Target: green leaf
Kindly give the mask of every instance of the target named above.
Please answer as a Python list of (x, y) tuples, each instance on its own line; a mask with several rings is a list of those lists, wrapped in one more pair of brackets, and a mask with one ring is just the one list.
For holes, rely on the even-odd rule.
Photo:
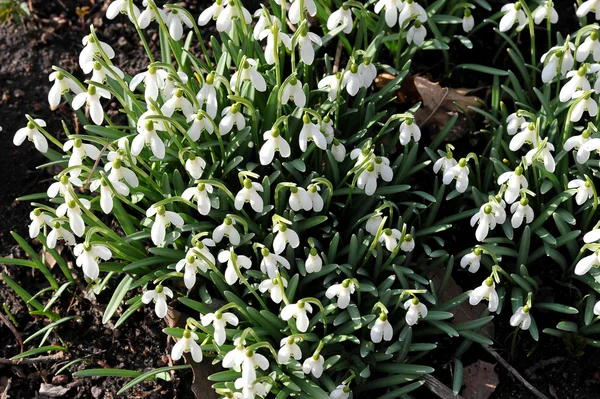
[(79, 377), (113, 377), (130, 378), (134, 378), (139, 376), (143, 374), (142, 372), (131, 370), (118, 369), (104, 368), (99, 368), (95, 369), (88, 369), (75, 372), (72, 376)]
[(187, 364), (185, 365), (181, 365), (168, 367), (164, 367), (152, 370), (144, 373), (138, 376), (121, 388), (117, 393), (117, 395), (120, 395), (141, 382), (156, 375), (160, 373), (168, 372), (174, 370), (181, 370), (191, 368), (191, 365)]
[(454, 396), (458, 395), (461, 389), (463, 380), (463, 365), (461, 361), (455, 357), (454, 362), (454, 370), (453, 383), (452, 387)]
[(481, 65), (477, 64), (461, 64), (455, 67), (457, 68), (471, 70), (487, 74), (495, 75), (500, 76), (508, 76), (508, 72), (505, 70), (495, 68)]
[(16, 360), (39, 354), (44, 353), (51, 351), (66, 351), (67, 349), (68, 348), (62, 346), (50, 345), (32, 349), (24, 352), (9, 359), (12, 360)]
[(77, 319), (81, 322), (82, 318), (78, 316), (69, 316), (53, 322), (44, 327), (37, 331), (25, 340), (24, 339), (23, 343), (27, 343), (44, 333), (51, 330), (57, 326), (65, 322), (72, 320)]
[(119, 284), (115, 290), (108, 304), (103, 316), (102, 323), (106, 324), (110, 319), (119, 307), (122, 300), (125, 296), (133, 280), (132, 276), (126, 275)]
[(493, 345), (493, 341), (492, 340), (481, 335), (470, 330), (463, 330), (458, 333), (465, 338), (478, 343), (485, 345)]
[(567, 314), (578, 314), (579, 312), (576, 308), (569, 306), (560, 304), (552, 303), (535, 303), (534, 306), (535, 308), (539, 308), (553, 311), (558, 313)]

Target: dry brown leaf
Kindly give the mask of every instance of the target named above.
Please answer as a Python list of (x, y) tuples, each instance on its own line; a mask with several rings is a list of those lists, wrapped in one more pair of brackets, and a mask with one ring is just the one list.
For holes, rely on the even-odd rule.
[(420, 76), (417, 76), (413, 78), (416, 87), (422, 99), (424, 108), (435, 110), (436, 108), (445, 111), (460, 111), (460, 109), (467, 110), (467, 106), (477, 106), (481, 100), (475, 96), (468, 96), (463, 93), (468, 92), (468, 89), (462, 89), (446, 88), (442, 87), (437, 83), (432, 82), (425, 78)]
[(466, 387), (463, 392), (464, 399), (486, 399), (490, 397), (495, 390), (499, 382), (498, 376), (494, 370), (495, 365), (481, 360), (479, 360), (474, 363), (464, 368), (463, 375), (463, 383)]

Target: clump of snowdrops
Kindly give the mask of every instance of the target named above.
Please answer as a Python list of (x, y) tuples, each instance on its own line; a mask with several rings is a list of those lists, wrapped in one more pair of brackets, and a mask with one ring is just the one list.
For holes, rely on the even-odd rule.
[[(415, 363), (437, 347), (439, 333), (460, 338), (460, 345), (448, 363), (454, 365), (454, 392), (461, 390), (461, 356), (473, 343), (493, 345), (479, 330), (510, 304), (510, 325), (540, 338), (534, 315), (553, 311), (570, 318), (543, 331), (566, 339), (575, 335), (595, 347), (597, 304), (600, 229), (595, 225), (598, 200), (594, 184), (600, 140), (597, 136), (600, 44), (595, 23), (564, 36), (539, 59), (535, 47), (534, 24), (546, 23), (550, 48), (552, 25), (559, 18), (551, 2), (506, 4), (498, 14), (475, 27), (473, 8), (492, 9), (484, 0), (455, 5), (439, 0), (427, 6), (416, 1), (345, 2), (301, 0), (275, 2), (249, 11), (240, 0), (219, 0), (196, 16), (174, 3), (160, 8), (151, 0), (145, 0), (141, 10), (130, 0), (111, 2), (106, 18), (127, 14), (148, 53), (148, 68), (130, 78), (111, 62), (115, 55), (109, 40), (102, 41), (93, 26), (83, 41), (80, 63), (83, 80), (55, 66), (48, 101), (53, 108), (66, 99), (86, 131), (75, 135), (63, 124), (67, 140), (60, 143), (40, 119), (31, 118), (14, 136), (16, 146), (28, 140), (54, 164), (64, 167), (46, 193), (23, 198), (47, 201), (33, 203), (29, 233), (56, 259), (66, 281), (62, 286), (23, 238), (14, 235), (32, 259), (1, 261), (40, 269), (55, 292), (45, 306), (7, 276), (2, 278), (27, 301), (33, 312), (53, 320), (39, 347), (57, 325), (74, 318), (53, 313), (52, 304), (75, 280), (64, 258), (56, 252), (57, 242), (64, 242), (91, 294), (105, 291), (113, 278), (119, 281), (104, 314), (104, 324), (118, 314), (117, 328), (142, 306), (153, 306), (157, 318), (171, 318), (170, 306), (188, 315), (180, 327), (163, 330), (177, 339), (170, 356), (177, 362), (220, 364), (223, 370), (209, 377), (221, 397), (276, 397), (345, 398), (369, 391), (382, 398), (403, 397), (423, 384), (419, 377), (434, 370)], [(492, 76), (491, 103), (473, 110), (485, 118), (488, 128), (473, 132), (486, 143), (475, 152), (442, 144), (458, 119), (456, 115), (433, 139), (422, 136), (414, 115), (420, 104), (401, 111), (393, 101), (417, 50), (442, 50), (447, 60), (450, 46), (473, 46), (465, 35), (492, 24), (501, 42), (499, 56), (507, 52), (513, 62), (506, 70), (469, 64), (458, 66)], [(537, 301), (540, 264), (579, 289), (568, 304)], [(453, 298), (443, 296), (455, 273), (473, 273), (482, 283)], [(469, 225), (471, 248), (457, 248), (445, 245), (458, 225)], [(487, 303), (487, 310), (463, 323), (452, 321), (456, 307)], [(532, 37), (530, 65), (512, 38), (526, 28)], [(160, 34), (160, 59), (151, 53), (143, 31), (153, 23)], [(103, 109), (109, 100), (118, 102), (122, 115), (110, 118)], [(147, 377), (186, 365), (150, 371), (125, 386), (121, 393)], [(215, 24), (219, 38), (202, 38), (201, 26)], [(382, 86), (373, 85), (379, 71), (396, 77)], [(581, 20), (595, 5), (591, 0), (576, 9)], [(92, 368), (78, 375), (96, 375)], [(335, 56), (337, 42), (342, 55)]]

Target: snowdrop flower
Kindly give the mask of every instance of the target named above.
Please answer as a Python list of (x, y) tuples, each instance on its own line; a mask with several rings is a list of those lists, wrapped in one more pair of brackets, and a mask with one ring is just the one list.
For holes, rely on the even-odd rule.
[(576, 71), (571, 71), (567, 73), (567, 77), (571, 78), (560, 90), (559, 98), (561, 102), (566, 102), (572, 99), (575, 92), (580, 91), (587, 91), (591, 89), (590, 83), (586, 77), (587, 70), (587, 66), (582, 66)]
[(166, 228), (172, 223), (175, 227), (180, 228), (184, 226), (184, 221), (182, 217), (175, 212), (166, 210), (164, 206), (158, 206), (152, 205), (146, 212), (146, 216), (150, 218), (155, 215), (155, 219), (151, 229), (151, 238), (153, 242), (157, 246), (165, 242)]
[(142, 297), (142, 303), (147, 304), (154, 300), (155, 306), (155, 312), (158, 317), (162, 319), (166, 316), (168, 309), (166, 301), (167, 295), (169, 298), (173, 298), (173, 293), (171, 289), (167, 287), (163, 287), (162, 285), (157, 285), (154, 290), (148, 290), (144, 293)]
[(307, 273), (316, 273), (321, 271), (322, 270), (323, 262), (316, 249), (316, 248), (312, 247), (310, 251), (309, 255), (305, 262), (305, 268)]
[(216, 0), (211, 6), (207, 8), (199, 15), (198, 22), (199, 26), (205, 26), (211, 20), (217, 20), (219, 16), (227, 4), (227, 0)]
[(141, 72), (133, 77), (129, 85), (131, 91), (134, 91), (140, 83), (145, 82), (145, 90), (144, 94), (147, 102), (150, 103), (149, 99), (156, 101), (160, 90), (164, 88), (168, 73), (164, 70), (151, 65), (146, 72)]
[(263, 138), (265, 141), (259, 152), (260, 163), (263, 165), (269, 165), (272, 161), (275, 155), (275, 151), (279, 152), (280, 156), (287, 159), (291, 154), (291, 149), (289, 143), (280, 134), (280, 130), (276, 127), (271, 128), (273, 129), (267, 131), (263, 134)]
[(469, 302), (472, 306), (476, 306), (480, 303), (482, 299), (486, 299), (489, 301), (488, 308), (489, 312), (494, 312), (497, 310), (499, 303), (499, 298), (497, 293), (495, 289), (495, 284), (492, 278), (488, 277), (479, 287), (469, 293)]
[(65, 76), (62, 72), (54, 71), (49, 76), (49, 81), (54, 83), (50, 90), (48, 94), (48, 100), (51, 107), (54, 108), (60, 104), (61, 96), (66, 93), (70, 90), (77, 94), (81, 93), (82, 91), (81, 87), (71, 79)]
[(302, 367), (304, 374), (308, 375), (311, 374), (316, 378), (320, 378), (323, 372), (324, 362), (324, 357), (319, 354), (314, 354), (313, 356), (306, 359), (305, 360)]
[(337, 304), (336, 304), (339, 309), (343, 309), (347, 308), (350, 302), (350, 295), (354, 293), (356, 286), (354, 282), (350, 279), (345, 279), (342, 283), (338, 283), (331, 286), (327, 289), (325, 294), (328, 299), (332, 299), (333, 297), (337, 297)]
[(370, 59), (365, 57), (363, 60), (363, 62), (358, 65), (358, 73), (360, 77), (361, 81), (361, 86), (366, 88), (370, 87), (373, 82), (377, 76), (377, 69)]
[(189, 18), (187, 14), (176, 9), (171, 9), (168, 19), (168, 26), (169, 34), (173, 40), (177, 41), (181, 39), (183, 35), (183, 24), (185, 24), (188, 28), (193, 29), (193, 21)]
[(473, 227), (477, 222), (478, 224), (475, 235), (478, 241), (483, 241), (487, 236), (490, 230), (493, 230), (496, 226), (496, 219), (494, 214), (492, 205), (489, 203), (485, 203), (487, 204), (482, 205), (478, 213), (472, 216), (470, 223)]
[(270, 297), (272, 301), (278, 304), (282, 302), (283, 296), (283, 292), (279, 283), (280, 278), (284, 288), (285, 286), (286, 288), (288, 284), (287, 280), (282, 277), (277, 277), (274, 279), (267, 279), (262, 281), (259, 285), (259, 289), (261, 293), (270, 292)]
[[(90, 191), (97, 191), (99, 188), (100, 194), (100, 206), (102, 210), (105, 214), (110, 214), (113, 208), (113, 197), (115, 193), (113, 191), (104, 178), (103, 178), (93, 180), (90, 186)], [(109, 176), (109, 179), (108, 179), (113, 187), (115, 192), (123, 196), (128, 196), (130, 192), (129, 187), (125, 184), (119, 181), (112, 181)]]
[(262, 212), (264, 207), (263, 200), (261, 196), (257, 193), (263, 191), (263, 187), (260, 183), (254, 182), (247, 178), (245, 178), (243, 182), (243, 188), (236, 194), (234, 205), (237, 210), (241, 210), (245, 203), (249, 203), (254, 211), (258, 213)]
[(575, 48), (574, 43), (568, 42), (563, 46), (556, 46), (551, 49), (541, 57), (541, 62), (545, 64), (542, 71), (542, 79), (543, 83), (549, 83), (559, 72), (559, 66), (560, 68), (560, 75), (563, 76), (573, 68), (574, 64), (574, 59), (572, 53)]
[(600, 301), (599, 301), (594, 305), (593, 312), (594, 314), (598, 316), (600, 315)]
[(60, 239), (64, 240), (68, 245), (76, 245), (76, 240), (74, 234), (62, 227), (61, 223), (56, 220), (54, 221), (48, 220), (47, 223), (52, 229), (47, 237), (47, 246), (52, 249), (56, 247), (56, 242)]
[(329, 115), (330, 114), (328, 114), (323, 117), (321, 121), (320, 128), (324, 135), (325, 135), (326, 139), (328, 145), (333, 143), (334, 139), (335, 139), (334, 134), (335, 133), (333, 125), (333, 121)]
[(526, 143), (533, 145), (534, 147), (537, 146), (539, 140), (535, 122), (521, 125), (521, 131), (515, 135), (514, 135), (509, 144), (509, 149), (514, 152), (518, 151), (522, 146)]
[(200, 136), (203, 131), (207, 131), (210, 135), (214, 132), (214, 128), (213, 123), (209, 119), (204, 117), (200, 112), (196, 114), (192, 114), (187, 117), (186, 120), (189, 124), (191, 121), (190, 127), (187, 132), (188, 135), (191, 141), (195, 142), (199, 140)]
[(335, 11), (330, 14), (327, 21), (327, 29), (330, 31), (334, 29), (339, 25), (344, 26), (343, 33), (348, 34), (352, 32), (353, 26), (353, 21), (352, 12), (347, 5), (343, 5), (342, 7)]
[(300, 211), (302, 209), (309, 212), (312, 208), (312, 201), (310, 197), (305, 189), (301, 187), (290, 187), (290, 195), (288, 203), (291, 209), (296, 212)]
[[(216, 27), (219, 32), (227, 32), (231, 31), (233, 24), (233, 20), (241, 18), (243, 23), (248, 24), (252, 22), (252, 16), (250, 13), (241, 3), (239, 4), (243, 15), (240, 16), (236, 0), (223, 0), (224, 8), (221, 10), (216, 18)], [(213, 14), (213, 18), (215, 18), (215, 14)]]
[(417, 47), (418, 46), (422, 45), (426, 37), (427, 31), (423, 24), (417, 19), (409, 29), (407, 33), (406, 39), (408, 44), (414, 43)]
[(186, 117), (187, 118), (191, 116), (194, 112), (194, 108), (190, 101), (182, 95), (184, 94), (183, 90), (178, 88), (175, 91), (174, 95), (168, 100), (164, 104), (161, 108), (163, 115), (167, 117), (171, 117), (176, 110), (181, 110)]
[(63, 175), (60, 178), (60, 180), (50, 185), (47, 191), (47, 193), (50, 198), (54, 198), (58, 195), (62, 196), (65, 200), (67, 202), (73, 199), (71, 192), (73, 190), (73, 186), (80, 187), (84, 186), (82, 181), (77, 177)]
[(19, 129), (15, 134), (13, 140), (13, 145), (19, 146), (27, 139), (33, 142), (36, 149), (42, 153), (46, 153), (48, 149), (48, 144), (46, 139), (36, 126), (36, 124), (41, 127), (45, 127), (46, 123), (41, 119), (34, 119), (33, 122), (28, 122), (26, 127)]
[(581, 136), (575, 136), (568, 139), (565, 143), (565, 150), (579, 147), (576, 158), (578, 163), (582, 164), (588, 161), (591, 151), (599, 152), (600, 148), (600, 139), (596, 138), (590, 139), (589, 135), (589, 131), (587, 129), (583, 131)]
[(349, 69), (344, 72), (341, 86), (343, 90), (345, 88), (350, 96), (355, 96), (358, 92), (362, 85), (362, 81), (361, 76), (358, 72), (358, 64), (352, 63)]
[(593, 56), (593, 60), (596, 62), (600, 61), (600, 42), (598, 37), (598, 33), (595, 29), (577, 48), (575, 58), (578, 62), (584, 62), (592, 52)]
[(346, 156), (346, 150), (344, 146), (336, 139), (333, 140), (333, 145), (331, 146), (331, 150), (332, 154), (337, 162), (343, 162)]
[(400, 245), (401, 250), (405, 252), (411, 252), (414, 250), (415, 246), (415, 242), (411, 234), (406, 234), (401, 244)]
[(299, 49), (300, 57), (303, 63), (307, 65), (312, 65), (314, 61), (315, 53), (314, 49), (313, 44), (317, 46), (322, 46), (322, 40), (317, 34), (310, 32), (309, 33), (305, 27), (302, 31), (298, 37), (297, 42)]
[(339, 384), (336, 388), (329, 396), (330, 399), (348, 399), (351, 391), (349, 387), (348, 386), (347, 387), (345, 382), (340, 385)]
[(448, 185), (454, 180), (456, 180), (456, 190), (460, 193), (464, 193), (468, 187), (469, 179), (468, 177), (469, 173), (469, 169), (467, 165), (467, 161), (465, 158), (461, 158), (458, 163), (454, 166), (445, 171), (443, 175), (443, 184)]
[(383, 221), (383, 217), (380, 213), (376, 213), (367, 220), (365, 227), (366, 231), (373, 236), (376, 236), (380, 226)]
[(401, 0), (379, 0), (375, 5), (374, 9), (375, 13), (380, 14), (382, 10), (386, 10), (384, 15), (387, 26), (391, 28), (397, 23), (398, 17), (400, 11), (404, 5)]
[(169, 22), (169, 18), (164, 11), (155, 7), (151, 7), (148, 1), (144, 0), (142, 5), (145, 6), (145, 10), (141, 12), (138, 20), (139, 28), (143, 29), (147, 28), (152, 21), (161, 19), (163, 22), (167, 23)]
[(98, 277), (99, 273), (98, 258), (107, 261), (112, 257), (112, 252), (105, 245), (99, 245), (77, 244), (73, 250), (74, 254), (77, 258), (76, 261), (76, 265), (82, 267), (83, 273), (90, 279), (95, 281)]
[[(129, 188), (121, 181), (125, 181), (130, 186), (135, 188), (140, 184), (136, 174), (130, 169), (124, 166), (120, 158), (115, 158), (104, 166), (105, 172), (109, 173), (108, 179), (118, 193), (124, 196), (129, 195)], [(103, 183), (101, 187), (106, 187)], [(111, 158), (109, 153), (109, 160)], [(105, 213), (110, 213), (110, 209), (109, 211)], [(96, 189), (92, 187), (93, 190)]]
[(277, 277), (278, 269), (278, 264), (290, 270), (290, 265), (288, 261), (285, 257), (275, 254), (271, 253), (267, 248), (262, 248), (261, 253), (264, 259), (261, 261), (260, 268), (261, 272), (266, 273), (271, 280)]
[(51, 217), (49, 215), (42, 213), (42, 209), (37, 208), (30, 212), (29, 216), (31, 220), (29, 227), (29, 235), (31, 239), (35, 238), (39, 235), (41, 228), (45, 224), (51, 226), (50, 221)]
[(213, 232), (212, 238), (216, 243), (220, 243), (223, 239), (223, 237), (228, 237), (230, 244), (235, 246), (240, 243), (240, 237), (239, 232), (234, 228), (235, 220), (229, 217), (226, 217), (221, 225), (216, 228)]
[(245, 345), (246, 344), (245, 339), (242, 343), (241, 337), (236, 337), (233, 342), (234, 348), (228, 352), (223, 358), (222, 362), (222, 366), (226, 368), (233, 369), (238, 372), (240, 371), (240, 367), (243, 362), (246, 350)]
[(480, 269), (481, 254), (484, 252), (479, 248), (475, 248), (473, 251), (463, 256), (461, 260), (460, 265), (462, 268), (466, 268), (468, 265), (468, 271), (471, 273), (475, 273)]
[[(95, 161), (100, 156), (100, 152), (97, 147), (91, 144), (83, 143), (81, 139), (76, 139), (74, 140), (69, 140), (65, 143), (63, 147), (63, 151), (68, 151), (72, 149), (72, 153), (69, 159), (68, 167), (74, 167), (82, 165), (82, 161), (86, 156)], [(81, 170), (77, 168), (70, 171), (71, 176), (79, 177)]]
[(584, 243), (589, 244), (597, 241), (600, 240), (600, 228), (594, 228), (594, 229), (586, 233), (583, 238)]
[[(122, 79), (124, 77), (124, 73), (120, 69), (115, 66), (109, 66), (109, 69), (104, 68), (104, 66), (95, 60), (93, 63), (93, 69), (92, 76), (90, 80), (94, 82), (101, 83), (105, 83), (107, 78), (107, 72), (111, 78), (115, 79), (116, 76)], [(97, 87), (97, 91), (98, 90), (104, 93), (108, 97), (110, 97), (110, 93), (105, 89)], [(81, 88), (77, 85), (75, 86), (79, 89), (77, 91), (73, 90), (74, 92), (78, 93), (82, 92)]]
[(253, 38), (258, 41), (262, 32), (271, 28), (272, 24), (276, 24), (280, 29), (281, 25), (281, 21), (275, 16), (265, 11), (265, 9), (259, 8), (254, 12), (254, 17), (258, 17), (258, 21), (256, 23), (254, 27), (253, 34)]
[(458, 163), (453, 157), (453, 155), (451, 151), (447, 151), (445, 156), (440, 158), (434, 163), (433, 170), (436, 175), (441, 169), (442, 173), (444, 173), (448, 170), (449, 170), (458, 164)]
[(550, 151), (554, 151), (554, 147), (552, 143), (546, 142), (544, 146), (540, 150), (539, 146), (532, 149), (525, 155), (526, 162), (528, 166), (532, 164), (534, 160), (543, 163), (544, 167), (548, 172), (553, 173), (555, 169), (555, 161)]
[(596, 20), (600, 20), (600, 1), (598, 0), (588, 0), (584, 2), (578, 8), (576, 12), (576, 15), (580, 18), (584, 17), (585, 16), (591, 11), (595, 11), (595, 18)]
[(417, 20), (421, 23), (427, 22), (427, 14), (423, 7), (414, 1), (412, 0), (406, 0), (402, 9), (400, 13), (398, 22), (400, 27), (404, 27), (405, 22), (415, 16)]
[[(401, 232), (397, 229), (393, 229), (387, 228), (382, 231), (382, 233), (379, 238), (379, 243), (384, 243), (387, 250), (391, 252), (395, 250), (398, 245), (398, 241), (401, 237)], [(374, 227), (375, 234), (371, 234), (375, 236), (377, 232), (378, 226), (376, 230)]]
[(190, 331), (185, 329), (182, 337), (173, 347), (171, 352), (171, 356), (172, 360), (177, 361), (182, 357), (183, 353), (191, 353), (192, 359), (198, 363), (202, 361), (203, 357), (202, 351), (200, 345), (196, 342), (199, 338), (196, 333)]
[[(70, 199), (66, 201), (57, 208), (56, 213), (58, 217), (62, 217), (66, 215), (69, 220), (70, 227), (74, 234), (80, 237), (84, 234), (85, 230), (85, 225), (83, 219), (81, 215), (82, 211), (75, 199)], [(90, 209), (91, 206), (89, 200), (81, 198), (79, 200), (86, 209)]]
[(302, 152), (306, 152), (309, 140), (314, 142), (316, 146), (322, 150), (327, 150), (327, 144), (326, 139), (318, 126), (312, 122), (310, 116), (306, 112), (303, 117), (303, 126), (300, 132), (299, 137), (299, 145)]
[(273, 228), (273, 233), (276, 233), (273, 243), (274, 252), (278, 255), (284, 251), (287, 243), (289, 243), (292, 248), (297, 248), (300, 243), (298, 235), (296, 232), (283, 223), (277, 223)]
[(250, 269), (252, 265), (252, 261), (247, 257), (243, 255), (238, 255), (233, 252), (233, 248), (228, 251), (221, 251), (218, 256), (219, 262), (224, 263), (228, 263), (224, 274), (226, 282), (230, 285), (235, 284), (238, 280), (238, 269), (241, 274), (241, 268)]
[(311, 184), (310, 186), (309, 184), (307, 191), (308, 195), (311, 200), (312, 204), (312, 209), (316, 212), (320, 212), (323, 210), (324, 204), (323, 198), (319, 195), (320, 187), (316, 184)]
[(280, 348), (278, 352), (278, 364), (287, 364), (291, 357), (298, 361), (302, 358), (302, 354), (300, 346), (298, 345), (293, 337), (285, 337), (280, 342)]
[(127, 0), (114, 0), (109, 6), (106, 11), (106, 15), (107, 19), (112, 20), (120, 13), (127, 15), (129, 19), (132, 23), (139, 17), (140, 11), (138, 7), (134, 4), (132, 4), (133, 14), (133, 19), (130, 12), (129, 1)]
[(572, 110), (570, 121), (573, 122), (578, 122), (581, 118), (584, 112), (587, 111), (590, 117), (595, 117), (598, 113), (598, 106), (595, 100), (591, 98), (591, 91), (583, 92), (585, 91), (575, 91), (572, 96), (574, 98), (578, 98), (583, 97), (581, 100), (577, 101)]
[(264, 52), (265, 60), (267, 64), (271, 65), (275, 64), (276, 60), (276, 52), (279, 56), (279, 47), (281, 42), (288, 50), (292, 50), (292, 45), (291, 38), (285, 33), (280, 31), (280, 25), (274, 24), (268, 29), (262, 31), (259, 36), (259, 40), (267, 39), (267, 43)]
[(389, 159), (381, 156), (376, 156), (360, 174), (357, 180), (357, 187), (364, 190), (366, 195), (370, 196), (374, 194), (377, 188), (377, 178), (380, 177), (386, 182), (390, 182), (393, 178), (393, 171), (389, 165)]
[(534, 214), (533, 210), (529, 204), (527, 198), (523, 198), (518, 202), (512, 204), (510, 209), (513, 214), (511, 221), (513, 228), (519, 228), (522, 224), (524, 217), (527, 224), (531, 223), (534, 218)]
[(413, 118), (409, 117), (401, 124), (399, 129), (400, 131), (400, 144), (404, 145), (408, 144), (412, 138), (416, 144), (421, 138), (421, 133), (420, 129), (416, 123), (414, 123)]
[(331, 102), (335, 101), (337, 97), (341, 81), (342, 75), (338, 72), (337, 74), (331, 75), (325, 77), (318, 82), (318, 89), (327, 89), (328, 93), (328, 97)]
[(80, 109), (85, 104), (87, 104), (92, 121), (97, 125), (101, 125), (104, 120), (104, 112), (100, 101), (100, 97), (110, 99), (110, 94), (103, 90), (97, 90), (96, 86), (89, 85), (87, 91), (78, 94), (73, 98), (72, 105), (73, 109), (76, 110)]
[(510, 320), (510, 325), (514, 327), (518, 326), (523, 330), (528, 330), (531, 324), (531, 316), (529, 313), (530, 309), (528, 305), (519, 307), (511, 317)]
[(281, 316), (282, 320), (287, 321), (292, 318), (292, 317), (296, 319), (296, 326), (300, 332), (306, 332), (309, 325), (309, 320), (306, 312), (312, 313), (312, 306), (308, 303), (300, 300), (295, 304), (290, 304), (285, 306), (281, 312)]
[(516, 22), (519, 29), (527, 24), (527, 17), (525, 13), (519, 0), (515, 3), (505, 4), (500, 10), (505, 13), (501, 20), (499, 24), (499, 28), (500, 32), (505, 32), (512, 28)]
[[(269, 367), (269, 363), (266, 357), (256, 352), (251, 350), (247, 350), (244, 355), (242, 363), (242, 372), (241, 383), (237, 382), (241, 380), (239, 378), (236, 382), (237, 387), (241, 386), (247, 389), (248, 388), (252, 387), (252, 385), (257, 378), (256, 372), (256, 368), (260, 367), (263, 370), (267, 370)], [(254, 395), (245, 397), (253, 398), (256, 396)]]
[(266, 397), (267, 393), (266, 387), (264, 383), (259, 382), (255, 380), (254, 382), (248, 384), (244, 382), (243, 378), (238, 378), (234, 383), (235, 389), (241, 390), (241, 393), (234, 393), (234, 398), (248, 399), (252, 399), (258, 397)]
[(107, 59), (112, 59), (115, 57), (115, 53), (111, 46), (103, 42), (95, 39), (91, 34), (83, 37), (82, 42), (84, 46), (79, 56), (79, 64), (85, 74), (89, 74), (93, 70), (94, 60), (94, 55), (99, 56), (103, 53), (109, 58)]
[(474, 17), (473, 17), (469, 8), (465, 8), (464, 13), (462, 20), (462, 28), (465, 33), (469, 33), (473, 28), (475, 24), (475, 22)]
[[(300, 0), (290, 0), (291, 4), (289, 11), (289, 16), (288, 14), (289, 19), (292, 24), (298, 24), (302, 18), (302, 14), (305, 10), (309, 15), (313, 17), (316, 15), (317, 11), (316, 5), (313, 0), (304, 0), (304, 10), (300, 9)], [(278, 4), (280, 3), (276, 1)]]
[(411, 326), (415, 325), (418, 321), (419, 317), (424, 318), (427, 316), (428, 312), (427, 308), (424, 304), (420, 302), (418, 298), (414, 297), (414, 298), (407, 300), (404, 304), (404, 308), (407, 309), (406, 317), (405, 318), (408, 325)]
[[(168, 131), (164, 121), (159, 119), (154, 118), (157, 116), (162, 116), (159, 108), (155, 107), (152, 103), (148, 103), (148, 108), (139, 118), (136, 125), (138, 132), (143, 130), (145, 126), (148, 121), (153, 121), (155, 130), (160, 131)], [(166, 122), (168, 124), (170, 122)]]
[(385, 312), (381, 312), (380, 316), (377, 319), (371, 328), (370, 335), (371, 341), (374, 343), (379, 343), (383, 340), (387, 341), (391, 341), (393, 334), (393, 328), (390, 322), (389, 322), (387, 314)]
[[(196, 251), (200, 252), (213, 264), (215, 263), (214, 256), (212, 256), (204, 244), (200, 242), (202, 246), (202, 250), (194, 248), (189, 249), (186, 254), (186, 257), (177, 262), (175, 269), (179, 272), (184, 271), (184, 284), (188, 290), (192, 289), (196, 282), (196, 275), (198, 269), (205, 273), (210, 269), (210, 265), (203, 259), (197, 256)], [(214, 246), (214, 242), (209, 239), (205, 239), (208, 245)]]
[(294, 104), (299, 108), (303, 108), (306, 103), (306, 96), (302, 88), (302, 83), (293, 77), (288, 84), (284, 86), (281, 99), (281, 104), (287, 104), (290, 99), (294, 100)]
[(208, 314), (201, 316), (201, 324), (205, 327), (212, 324), (214, 331), (214, 341), (218, 346), (222, 346), (225, 342), (226, 338), (226, 333), (225, 329), (228, 324), (233, 326), (237, 326), (239, 321), (236, 315), (230, 312), (226, 312), (216, 311), (218, 312)]
[(149, 145), (152, 152), (155, 157), (162, 160), (165, 156), (165, 145), (155, 129), (155, 122), (148, 120), (142, 129), (137, 131), (137, 136), (133, 139), (131, 147), (131, 154), (134, 156), (138, 156), (141, 152), (145, 145)]
[(218, 109), (218, 103), (216, 94), (216, 90), (214, 86), (214, 74), (211, 73), (207, 76), (204, 84), (196, 96), (197, 99), (201, 106), (205, 105), (206, 112), (210, 117), (214, 119), (216, 117)]
[(513, 204), (519, 196), (521, 188), (528, 189), (528, 183), (523, 173), (523, 169), (521, 166), (517, 166), (514, 171), (510, 171), (502, 173), (499, 177), (497, 181), (499, 185), (506, 183), (507, 187), (504, 194), (504, 198), (508, 204)]
[(568, 184), (568, 188), (573, 189), (573, 188), (577, 189), (577, 193), (575, 198), (577, 205), (583, 205), (588, 199), (593, 198), (594, 192), (589, 181), (585, 180), (577, 179), (573, 179)]
[(203, 173), (206, 166), (206, 163), (203, 158), (196, 156), (194, 153), (190, 153), (188, 158), (185, 163), (185, 169), (190, 175), (193, 179), (200, 179)]
[[(600, 266), (600, 260), (598, 256), (598, 251), (596, 251), (591, 255), (587, 256), (581, 259), (577, 264), (574, 271), (576, 275), (583, 275), (590, 271), (592, 267), (597, 268)], [(588, 250), (593, 251), (595, 250), (588, 247)]]
[(238, 131), (244, 129), (246, 125), (244, 116), (241, 111), (241, 107), (239, 103), (234, 103), (234, 104), (223, 109), (222, 114), (222, 118), (219, 124), (219, 131), (220, 135), (225, 135), (231, 132), (234, 125), (237, 127)]
[(535, 24), (539, 25), (544, 19), (549, 18), (551, 23), (554, 24), (558, 22), (559, 16), (557, 12), (554, 7), (552, 0), (547, 0), (541, 5), (536, 8), (533, 12), (533, 16)]
[(507, 133), (511, 136), (515, 135), (519, 129), (520, 128), (527, 122), (524, 116), (521, 116), (518, 111), (514, 113), (513, 113), (508, 116), (506, 120), (507, 128)]

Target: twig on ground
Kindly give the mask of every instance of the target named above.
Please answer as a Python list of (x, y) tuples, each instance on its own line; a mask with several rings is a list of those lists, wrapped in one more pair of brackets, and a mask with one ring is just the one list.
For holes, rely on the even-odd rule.
[(23, 347), (23, 341), (21, 336), (11, 321), (5, 316), (1, 313), (0, 314), (0, 320), (8, 327), (15, 337), (18, 342), (20, 346), (20, 353), (22, 353), (24, 348)]
[(504, 367), (532, 393), (536, 398), (541, 399), (550, 399), (538, 390), (531, 384), (513, 367), (493, 349), (486, 345), (480, 345), (486, 352), (492, 356)]
[(425, 386), (433, 393), (442, 399), (465, 399), (460, 395), (454, 395), (453, 391), (440, 381), (431, 375), (426, 374), (421, 377), (425, 382)]
[(532, 378), (532, 377), (535, 373), (535, 372), (548, 366), (551, 365), (564, 361), (566, 359), (563, 357), (558, 356), (552, 358), (540, 361), (535, 365), (526, 369), (524, 373), (528, 378)]
[(9, 397), (8, 393), (11, 386), (12, 378), (8, 378), (7, 381), (6, 385), (0, 396), (0, 399), (8, 399)]
[(63, 353), (61, 352), (51, 355), (41, 356), (33, 358), (27, 358), (15, 360), (0, 358), (0, 364), (10, 365), (12, 366), (31, 365), (35, 364), (59, 359), (63, 357)]

